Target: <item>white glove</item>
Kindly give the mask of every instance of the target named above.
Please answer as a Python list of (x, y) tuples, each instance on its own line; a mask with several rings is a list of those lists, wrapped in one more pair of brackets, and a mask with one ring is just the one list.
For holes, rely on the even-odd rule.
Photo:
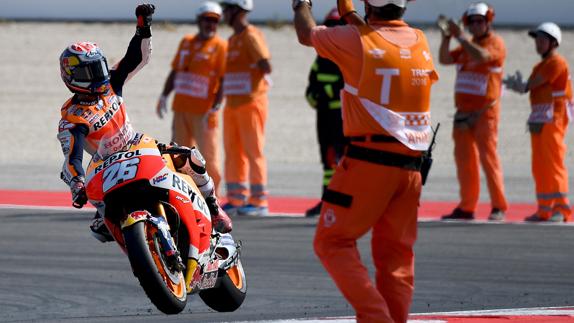
[(167, 115), (167, 96), (163, 95), (159, 98), (156, 108), (156, 113), (160, 119), (163, 119), (163, 117), (166, 113)]
[(503, 81), (506, 87), (507, 88), (518, 93), (526, 93), (527, 82), (524, 81), (522, 75), (520, 71), (516, 71), (514, 75), (507, 75), (507, 76)]
[(451, 37), (451, 35), (448, 21), (449, 19), (445, 16), (441, 14), (441, 15), (438, 16), (436, 24), (444, 37)]
[(207, 113), (206, 112), (202, 120), (203, 124), (204, 129), (210, 129), (210, 130), (215, 128), (218, 126), (217, 117), (217, 113), (220, 108), (219, 109), (219, 106), (211, 108)]

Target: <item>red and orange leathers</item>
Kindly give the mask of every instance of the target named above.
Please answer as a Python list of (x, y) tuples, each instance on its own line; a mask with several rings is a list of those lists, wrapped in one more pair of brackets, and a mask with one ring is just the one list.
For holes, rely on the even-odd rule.
[(172, 107), (174, 112), (172, 131), (172, 140), (181, 145), (190, 147), (198, 146), (207, 162), (206, 167), (215, 184), (215, 191), (219, 193), (219, 186), (221, 179), (218, 138), (218, 123), (219, 113), (206, 114), (213, 107), (225, 68), (225, 57), (227, 49), (227, 43), (217, 35), (206, 40), (201, 39), (198, 35), (186, 35), (181, 41), (177, 53), (172, 62), (172, 69), (175, 73), (174, 86), (175, 94)]
[(98, 99), (91, 102), (76, 102), (75, 97), (67, 101), (61, 109), (61, 120), (59, 124), (59, 129), (58, 138), (60, 141), (66, 158), (63, 169), (63, 176), (68, 180), (78, 175), (79, 170), (72, 164), (68, 162), (71, 154), (74, 149), (76, 137), (72, 135), (71, 130), (79, 125), (84, 126), (89, 131), (85, 135), (84, 144), (82, 148), (96, 159), (103, 159), (112, 154), (124, 148), (128, 142), (132, 139), (135, 134), (125, 110), (122, 97), (116, 95), (111, 88), (108, 93), (103, 95), (99, 95)]
[[(340, 162), (328, 187), (340, 200), (325, 197), (314, 241), (315, 251), (345, 297), (355, 309), (358, 322), (406, 322), (414, 288), (414, 259), (413, 248), (417, 233), (417, 212), (421, 190), (421, 179), (419, 171), (383, 165), (346, 156)], [(346, 26), (331, 28), (315, 27), (311, 34), (311, 41), (319, 55), (335, 62), (341, 68), (346, 84), (342, 94), (344, 132), (346, 136), (390, 135), (396, 138), (396, 142), (382, 143), (366, 141), (350, 144), (384, 152), (394, 152), (404, 156), (418, 157), (428, 146), (430, 139), (430, 87), (438, 79), (426, 39), (422, 32), (411, 28), (402, 21), (391, 21), (386, 23), (360, 27)], [(355, 241), (372, 229), (371, 247), (376, 269), (376, 284), (370, 280), (368, 270), (362, 265)]]
[(530, 89), (531, 113), (528, 122), (543, 124), (539, 133), (531, 131), (532, 159), (532, 170), (534, 178), (538, 205), (537, 215), (541, 218), (546, 220), (556, 212), (560, 212), (566, 221), (570, 220), (571, 214), (568, 198), (568, 171), (564, 163), (566, 151), (564, 140), (571, 112), (573, 104), (572, 99), (572, 89), (568, 63), (563, 57), (557, 54), (552, 54), (534, 67), (530, 79), (541, 78), (546, 81), (541, 85)]
[(486, 36), (480, 39), (473, 39), (474, 43), (487, 50), (492, 58), (488, 62), (480, 63), (472, 59), (469, 54), (461, 46), (450, 53), (457, 67), (457, 74), (455, 86), (455, 103), (458, 113), (473, 115), (474, 123), (461, 126), (456, 121), (453, 128), (454, 152), (460, 189), (461, 200), (458, 207), (464, 211), (475, 212), (479, 198), (480, 184), (479, 161), (483, 168), (491, 200), (492, 207), (505, 211), (508, 207), (504, 192), (504, 186), (502, 169), (497, 150), (499, 117), (503, 67), (506, 51), (502, 38), (490, 31)]
[[(247, 203), (257, 206), (267, 206), (267, 170), (266, 159), (264, 155), (265, 127), (267, 116), (268, 104), (267, 93), (269, 85), (265, 76), (261, 69), (257, 68), (257, 63), (264, 59), (270, 59), (270, 54), (262, 33), (256, 27), (249, 25), (241, 33), (232, 35), (229, 39), (226, 69), (223, 86), (226, 99), (226, 106), (223, 113), (224, 123), (225, 173), (228, 201), (235, 206), (240, 206)], [(248, 180), (250, 185), (249, 190), (247, 186)]]

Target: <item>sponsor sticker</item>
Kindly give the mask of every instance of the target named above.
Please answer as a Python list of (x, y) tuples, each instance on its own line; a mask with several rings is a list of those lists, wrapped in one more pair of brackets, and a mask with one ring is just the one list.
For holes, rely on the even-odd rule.
[(167, 179), (168, 175), (168, 173), (164, 173), (164, 174), (158, 176), (152, 179), (152, 181), (154, 185), (164, 181)]

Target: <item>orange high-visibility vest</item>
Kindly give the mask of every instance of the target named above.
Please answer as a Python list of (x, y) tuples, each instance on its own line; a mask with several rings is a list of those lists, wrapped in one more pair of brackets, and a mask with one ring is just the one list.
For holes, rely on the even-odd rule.
[(466, 51), (460, 47), (450, 53), (456, 62), (457, 70), (455, 85), (455, 103), (457, 108), (463, 111), (475, 111), (492, 106), (497, 103), (501, 95), (502, 83), (503, 67), (506, 51), (502, 38), (492, 32), (485, 37), (477, 41), (477, 44), (486, 49), (494, 58), (493, 60), (483, 63), (478, 62), (472, 59)]
[(269, 59), (270, 55), (264, 39), (263, 34), (260, 30), (250, 24), (241, 34), (230, 36), (228, 44), (227, 61), (223, 87), (225, 95), (227, 99), (227, 105), (232, 106), (238, 106), (253, 101), (254, 98), (267, 92), (269, 85), (265, 78), (264, 73), (257, 67), (257, 63), (262, 59)]
[[(347, 83), (344, 90), (358, 97), (362, 106), (379, 125), (381, 134), (390, 134), (412, 150), (427, 150), (432, 134), (430, 116), (430, 92), (432, 84), (439, 78), (434, 66), (426, 38), (422, 31), (414, 29), (418, 40), (415, 44), (407, 48), (400, 47), (388, 41), (369, 26), (363, 26), (359, 28), (363, 51), (363, 63), (358, 88), (354, 88)], [(360, 118), (353, 118), (353, 122), (361, 122)]]
[(568, 63), (562, 56), (555, 54), (540, 62), (534, 67), (530, 77), (532, 79), (538, 76), (548, 81), (539, 86), (531, 89), (530, 90), (531, 113), (527, 121), (535, 123), (548, 123), (553, 121), (555, 108), (563, 104), (567, 106), (568, 116), (571, 121), (574, 107), (572, 100), (572, 89), (571, 80)]
[(213, 105), (215, 100), (215, 96), (220, 85), (220, 81), (223, 76), (225, 67), (225, 58), (227, 46), (227, 42), (218, 36), (205, 40), (200, 39), (197, 35), (194, 36), (188, 35), (181, 40), (177, 53), (172, 62), (172, 68), (176, 73), (174, 81), (174, 85), (175, 95), (173, 103), (173, 110), (181, 112), (190, 112), (198, 114), (206, 113)]

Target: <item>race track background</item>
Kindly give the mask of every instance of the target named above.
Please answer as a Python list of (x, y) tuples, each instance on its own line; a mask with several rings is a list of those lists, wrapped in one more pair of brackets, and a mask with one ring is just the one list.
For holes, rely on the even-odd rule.
[[(244, 258), (250, 286), (246, 303), (234, 314), (213, 313), (194, 296), (181, 316), (167, 317), (157, 312), (147, 299), (130, 270), (128, 261), (115, 244), (101, 244), (89, 235), (88, 227), (93, 211), (59, 210), (44, 208), (25, 209), (1, 207), (0, 215), (0, 321), (75, 322), (144, 322), (192, 320), (198, 322), (211, 322), (345, 316), (353, 314), (314, 256), (311, 244), (316, 220), (299, 217), (236, 218), (234, 235), (244, 242)], [(523, 224), (445, 223), (431, 221), (420, 224), (419, 239), (416, 246), (417, 264), (416, 290), (412, 308), (412, 313), (549, 306), (574, 306), (573, 237), (571, 225), (527, 225)], [(23, 201), (30, 205), (39, 200), (43, 190), (61, 194), (67, 189), (59, 179), (62, 157), (56, 135), (60, 107), (69, 95), (59, 78), (58, 57), (64, 47), (73, 41), (90, 40), (100, 43), (112, 64), (121, 58), (134, 31), (133, 24), (25, 23), (0, 22), (0, 32), (4, 45), (0, 47), (0, 152), (0, 186), (3, 198), (16, 189), (28, 192)], [(298, 45), (292, 27), (276, 28), (263, 27), (272, 55), (274, 86), (271, 90), (266, 152), (269, 164), (269, 186), (272, 196), (302, 199), (310, 205), (320, 196), (321, 170), (314, 130), (316, 117), (303, 98), (308, 69), (314, 57), (313, 50)], [(124, 93), (130, 117), (135, 127), (163, 141), (169, 141), (171, 116), (163, 120), (156, 119), (153, 111), (179, 40), (185, 32), (195, 32), (195, 26), (162, 24), (154, 27), (154, 50), (152, 60), (125, 88)], [(512, 204), (508, 214), (519, 219), (530, 214), (535, 207), (530, 167), (530, 146), (525, 124), (528, 114), (527, 97), (508, 93), (502, 99), (499, 148), (504, 170), (507, 195)], [(455, 206), (458, 190), (452, 154), (451, 126), (454, 109), (452, 103), (454, 67), (437, 66), (442, 80), (433, 88), (433, 123), (441, 122), (433, 169), (423, 195), (424, 216), (435, 218)], [(524, 29), (500, 31), (508, 46), (507, 73), (520, 68), (526, 75), (538, 58)], [(574, 32), (565, 31), (561, 52), (574, 64)], [(480, 217), (485, 217), (489, 209), (488, 195), (482, 183)], [(367, 237), (359, 243), (363, 259), (372, 270)], [(439, 36), (437, 30), (426, 30), (430, 44), (436, 57)], [(572, 172), (574, 154), (569, 149), (566, 162)], [(573, 134), (569, 131), (566, 142), (571, 146)], [(224, 38), (230, 34), (229, 28), (221, 28)]]

